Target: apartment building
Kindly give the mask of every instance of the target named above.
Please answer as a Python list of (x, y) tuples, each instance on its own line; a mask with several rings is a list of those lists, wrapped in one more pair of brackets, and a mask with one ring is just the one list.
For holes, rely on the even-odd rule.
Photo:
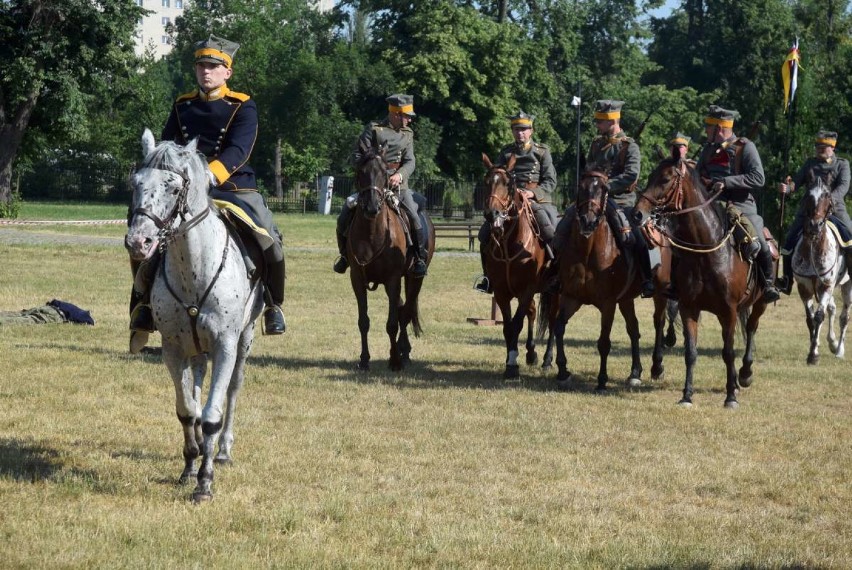
[[(161, 58), (172, 50), (171, 38), (166, 31), (166, 27), (182, 14), (184, 10), (192, 0), (135, 0), (138, 5), (152, 12), (143, 18), (136, 30), (136, 53), (141, 56), (147, 49), (151, 48), (156, 58)], [(334, 0), (309, 0), (308, 2), (321, 12), (330, 11), (334, 5)]]

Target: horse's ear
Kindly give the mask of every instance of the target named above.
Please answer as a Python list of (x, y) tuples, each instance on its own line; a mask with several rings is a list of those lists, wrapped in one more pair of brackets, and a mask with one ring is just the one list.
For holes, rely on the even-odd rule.
[(668, 157), (666, 157), (665, 153), (658, 143), (654, 145), (655, 151), (657, 156), (660, 161)]
[(150, 129), (146, 128), (143, 133), (141, 140), (142, 146), (143, 157), (147, 157), (154, 149), (156, 145), (156, 140), (155, 142), (154, 136)]
[(512, 154), (509, 159), (506, 165), (506, 170), (509, 172), (513, 171), (516, 161), (516, 155)]
[(193, 154), (197, 152), (198, 138), (199, 137), (195, 137), (185, 146), (185, 150), (188, 152)]
[(482, 155), (482, 161), (485, 167), (489, 170), (493, 167), (493, 164), (487, 154), (483, 152)]

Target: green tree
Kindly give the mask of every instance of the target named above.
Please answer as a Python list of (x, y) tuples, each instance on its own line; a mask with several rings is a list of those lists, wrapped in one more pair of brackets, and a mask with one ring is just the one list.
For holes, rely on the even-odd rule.
[(59, 146), (65, 141), (85, 140), (89, 135), (92, 97), (94, 93), (104, 93), (109, 85), (137, 72), (132, 37), (137, 22), (144, 12), (133, 0), (101, 0), (97, 3), (88, 0), (11, 0), (0, 3), (0, 41), (6, 52), (0, 62), (0, 154), (0, 204), (8, 204), (11, 199), (12, 167), (20, 152), (29, 150), (31, 154), (46, 148)]

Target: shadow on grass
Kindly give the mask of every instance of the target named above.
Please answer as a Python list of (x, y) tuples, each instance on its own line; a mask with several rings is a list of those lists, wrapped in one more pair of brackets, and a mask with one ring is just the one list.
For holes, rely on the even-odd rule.
[(71, 489), (76, 488), (84, 488), (92, 492), (103, 494), (116, 494), (120, 491), (116, 484), (102, 478), (97, 472), (75, 468), (66, 468), (59, 451), (39, 444), (29, 443), (16, 439), (1, 439), (0, 444), (0, 476), (24, 483), (47, 482)]

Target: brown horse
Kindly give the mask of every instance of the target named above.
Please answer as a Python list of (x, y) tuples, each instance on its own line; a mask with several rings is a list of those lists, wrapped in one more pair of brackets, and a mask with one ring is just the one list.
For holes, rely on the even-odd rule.
[[(358, 202), (349, 231), (347, 243), (347, 257), (351, 268), (350, 279), (357, 300), (359, 316), (358, 321), (362, 348), (358, 369), (368, 370), (370, 365), (368, 338), (370, 323), (368, 312), (367, 290), (374, 291), (380, 284), (384, 286), (389, 302), (386, 330), (390, 340), (389, 367), (395, 371), (401, 370), (409, 360), (411, 348), (407, 328), (410, 323), (415, 336), (419, 336), (422, 331), (419, 318), (418, 299), (424, 278), (414, 278), (410, 273), (413, 257), (407, 254), (405, 227), (409, 224), (406, 215), (400, 208), (398, 196), (388, 187), (388, 166), (384, 159), (384, 152), (365, 145), (361, 150), (361, 157), (356, 165), (356, 182), (358, 189)], [(430, 263), (435, 250), (434, 228), (428, 216), (424, 216), (428, 235), (426, 264)], [(405, 285), (405, 301), (401, 300), (403, 281)]]
[[(529, 199), (521, 192), (517, 191), (512, 171), (515, 161), (514, 155), (505, 166), (494, 166), (488, 156), (483, 153), (482, 160), (488, 170), (485, 179), (489, 194), (485, 210), (486, 222), (490, 224), (490, 239), (483, 245), (485, 253), (485, 272), (491, 285), (495, 301), (501, 312), (503, 321), (503, 332), (507, 353), (504, 378), (519, 378), (518, 343), (525, 319), (527, 320), (526, 363), (532, 365), (538, 360), (535, 349), (534, 330), (536, 314), (535, 294), (540, 291), (546, 260), (546, 254), (537, 234)], [(549, 339), (543, 366), (549, 368), (551, 359), (551, 342)], [(513, 315), (511, 309), (511, 299), (518, 299), (517, 309)]]
[[(723, 349), (722, 354), (727, 373), (725, 407), (736, 408), (738, 386), (747, 387), (753, 381), (754, 339), (760, 318), (767, 306), (762, 297), (762, 289), (748, 263), (742, 259), (719, 209), (715, 207), (715, 196), (709, 195), (691, 161), (671, 158), (662, 161), (651, 175), (633, 213), (633, 221), (644, 228), (655, 227), (669, 238), (677, 252), (678, 262), (675, 270), (680, 314), (683, 323), (686, 375), (681, 405), (688, 406), (692, 404), (694, 367), (697, 359), (697, 338), (699, 314), (707, 310), (716, 315), (722, 328)], [(745, 349), (740, 370), (736, 371), (734, 344), (738, 320), (745, 325)]]
[[(611, 346), (610, 335), (617, 306), (625, 319), (627, 332), (630, 338), (632, 362), (628, 385), (641, 386), (642, 367), (639, 350), (640, 333), (634, 303), (641, 290), (641, 275), (635, 264), (629, 264), (617, 245), (616, 238), (605, 217), (608, 196), (607, 175), (595, 170), (587, 170), (581, 178), (575, 205), (576, 218), (572, 224), (568, 241), (561, 249), (559, 261), (561, 286), (560, 309), (554, 329), (556, 339), (558, 372), (557, 385), (562, 389), (570, 387), (572, 375), (568, 369), (563, 340), (566, 323), (582, 305), (594, 305), (601, 313), (601, 326), (597, 346), (600, 358), (600, 366), (597, 379), (597, 391), (604, 391), (608, 382), (607, 361)], [(652, 371), (653, 378), (658, 379), (664, 372), (662, 361), (667, 301), (660, 293), (654, 296), (655, 344)], [(661, 251), (662, 262), (655, 272), (655, 285), (660, 292), (669, 282), (670, 250), (664, 247)]]

